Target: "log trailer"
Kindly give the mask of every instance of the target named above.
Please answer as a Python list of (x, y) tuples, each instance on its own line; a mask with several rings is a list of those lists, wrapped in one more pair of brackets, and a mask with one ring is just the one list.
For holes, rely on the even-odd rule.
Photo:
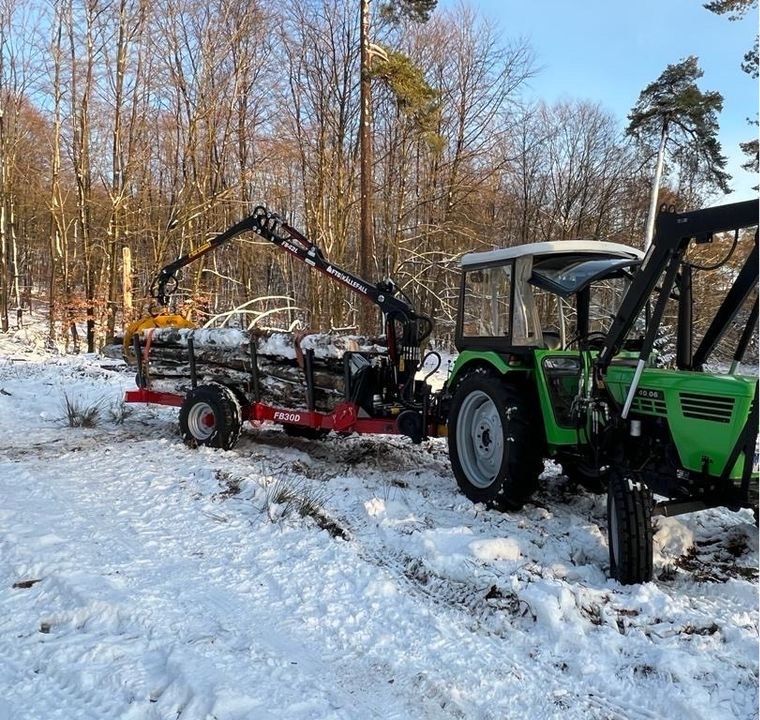
[(206, 445), (228, 449), (237, 441), (242, 421), (269, 421), (285, 425), (289, 433), (315, 437), (327, 432), (401, 434), (418, 443), (425, 437), (439, 435), (438, 397), (431, 394), (429, 384), (414, 377), (427, 358), (435, 358), (440, 365), (439, 353), (431, 352), (423, 357), (421, 348), (432, 332), (433, 322), (429, 316), (417, 312), (391, 280), (373, 284), (329, 262), (318, 247), (277, 215), (260, 206), (249, 216), (190, 253), (168, 264), (159, 271), (151, 285), (151, 294), (158, 307), (167, 309), (178, 285), (177, 274), (179, 270), (243, 233), (252, 232), (279, 247), (300, 261), (347, 287), (365, 300), (374, 303), (383, 313), (387, 354), (370, 356), (360, 352), (346, 352), (344, 356), (344, 399), (330, 412), (316, 411), (314, 399), (313, 354), (306, 350), (303, 365), (307, 408), (276, 407), (261, 401), (255, 341), (250, 342), (251, 378), (247, 388), (228, 388), (218, 384), (198, 386), (194, 370), (192, 338), (189, 349), (192, 391), (185, 396), (150, 390), (144, 370), (145, 347), (141, 340), (141, 331), (157, 327), (190, 327), (183, 316), (158, 314), (139, 320), (128, 327), (124, 337), (125, 353), (136, 359), (138, 389), (126, 393), (126, 401), (173, 405), (181, 408), (180, 423), (183, 436), (190, 445)]
[[(345, 398), (329, 413), (314, 410), (308, 357), (304, 365), (307, 408), (280, 408), (261, 403), (257, 387), (255, 347), (251, 347), (252, 379), (246, 391), (217, 384), (196, 385), (186, 395), (151, 392), (141, 373), (144, 349), (139, 330), (171, 321), (171, 315), (147, 319), (129, 328), (130, 345), (138, 364), (138, 389), (127, 392), (126, 400), (179, 406), (182, 435), (188, 444), (228, 448), (237, 440), (242, 420), (279, 422), (287, 428), (316, 436), (327, 432), (403, 434), (415, 441), (447, 434), (452, 471), (462, 492), (473, 501), (508, 510), (518, 510), (536, 490), (546, 457), (559, 461), (568, 477), (596, 491), (607, 490), (609, 573), (623, 584), (649, 581), (653, 575), (652, 518), (720, 506), (757, 509), (758, 378), (735, 373), (749, 346), (756, 341), (758, 258), (758, 200), (681, 213), (663, 207), (658, 217), (655, 237), (646, 255), (626, 245), (599, 241), (542, 242), (463, 255), (455, 343), (459, 354), (440, 393), (415, 376), (428, 357), (420, 349), (432, 330), (432, 319), (417, 312), (389, 280), (374, 285), (331, 264), (314, 244), (280, 218), (259, 207), (245, 220), (158, 272), (152, 292), (160, 306), (167, 307), (180, 268), (243, 232), (253, 231), (377, 305), (385, 316), (387, 355), (376, 357), (345, 353)], [(694, 274), (713, 271), (728, 290), (701, 338), (697, 338), (692, 323)], [(709, 267), (694, 263), (686, 253), (691, 245), (709, 243), (726, 232), (734, 235), (727, 257)], [(668, 303), (676, 303), (675, 361), (667, 367), (657, 360), (656, 342), (662, 338)], [(720, 340), (737, 334), (731, 365), (720, 372), (708, 363)], [(730, 269), (729, 260), (749, 242), (750, 249), (740, 267)]]

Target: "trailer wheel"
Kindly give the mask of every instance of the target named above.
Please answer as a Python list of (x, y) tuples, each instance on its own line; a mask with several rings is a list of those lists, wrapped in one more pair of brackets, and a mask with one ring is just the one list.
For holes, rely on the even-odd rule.
[(495, 377), (478, 372), (465, 377), (457, 386), (451, 403), (448, 424), (448, 446), (453, 471), (460, 489), (470, 500), (508, 509), (519, 509), (537, 488), (538, 478), (543, 468), (541, 449), (542, 443), (530, 435), (530, 425), (533, 418), (529, 401), (520, 390)]
[(240, 406), (233, 392), (223, 385), (214, 383), (199, 386), (188, 393), (180, 410), (179, 417), (180, 432), (184, 442), (191, 447), (206, 446), (228, 450), (234, 446), (240, 435), (242, 423)]
[(652, 495), (643, 483), (633, 481), (630, 476), (615, 470), (610, 475), (607, 500), (608, 534), (611, 576), (623, 584), (632, 584), (646, 582), (652, 580), (653, 566)]

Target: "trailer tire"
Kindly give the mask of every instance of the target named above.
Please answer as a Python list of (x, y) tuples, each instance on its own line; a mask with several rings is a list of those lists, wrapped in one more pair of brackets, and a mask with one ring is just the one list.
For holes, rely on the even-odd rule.
[(209, 383), (195, 388), (188, 393), (180, 409), (179, 418), (180, 433), (184, 442), (190, 447), (204, 446), (228, 450), (236, 444), (242, 428), (242, 422), (240, 405), (232, 390), (218, 383)]
[(634, 584), (652, 580), (653, 566), (652, 497), (647, 487), (642, 483), (633, 481), (630, 475), (613, 469), (610, 476), (607, 500), (608, 534), (610, 565), (610, 575), (622, 584)]
[(475, 371), (461, 380), (456, 386), (449, 411), (448, 428), (448, 442), (451, 465), (459, 487), (470, 500), (507, 510), (518, 510), (536, 490), (543, 465), (541, 449), (543, 444), (530, 435), (535, 427), (531, 403), (521, 390), (497, 377)]

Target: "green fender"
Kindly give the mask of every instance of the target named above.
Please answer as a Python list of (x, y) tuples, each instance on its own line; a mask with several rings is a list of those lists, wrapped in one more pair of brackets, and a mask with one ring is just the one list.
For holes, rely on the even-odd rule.
[(509, 360), (503, 355), (493, 351), (484, 351), (464, 350), (458, 356), (450, 370), (447, 382), (447, 387), (452, 387), (463, 373), (467, 372), (473, 365), (489, 366), (502, 375), (516, 371), (524, 372), (532, 369), (521, 360)]

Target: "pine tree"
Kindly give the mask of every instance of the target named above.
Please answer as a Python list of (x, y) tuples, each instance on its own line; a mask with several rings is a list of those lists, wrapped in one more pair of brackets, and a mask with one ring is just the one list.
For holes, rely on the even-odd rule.
[[(758, 4), (757, 0), (714, 0), (705, 4), (704, 7), (712, 12), (721, 15), (727, 14), (730, 21), (741, 20), (751, 9), (756, 9)], [(740, 148), (747, 158), (742, 168), (757, 175), (760, 170), (760, 149), (756, 130), (755, 137), (745, 142), (740, 143)], [(758, 46), (758, 35), (756, 34), (753, 47), (744, 54), (741, 69), (753, 79), (758, 79), (760, 72)], [(758, 127), (757, 115), (754, 119), (748, 118), (749, 124)], [(752, 188), (757, 190), (758, 186)]]
[[(371, 185), (372, 167), (371, 117), (372, 111), (371, 88), (371, 75), (370, 0), (360, 0), (360, 139), (360, 247), (359, 270), (362, 277), (369, 279), (371, 260), (375, 253)], [(426, 22), (437, 4), (437, 0), (390, 0), (381, 5), (381, 13), (393, 22), (409, 19), (415, 22)], [(362, 305), (359, 312), (359, 326), (361, 331), (371, 331), (370, 313), (366, 307)]]
[(431, 12), (435, 9), (438, 0), (391, 0), (381, 5), (381, 11), (385, 17), (395, 22), (399, 22), (403, 19), (408, 19), (413, 21), (423, 23), (428, 21)]
[(728, 14), (730, 20), (737, 20), (742, 18), (750, 10), (757, 7), (757, 0), (712, 0), (704, 4), (705, 8), (717, 14)]
[(661, 176), (665, 158), (668, 153), (676, 163), (696, 174), (700, 180), (727, 193), (730, 176), (725, 170), (726, 160), (717, 137), (718, 129), (717, 117), (723, 106), (723, 96), (717, 91), (702, 92), (695, 83), (703, 74), (694, 55), (678, 63), (668, 66), (658, 79), (651, 83), (642, 91), (636, 104), (628, 116), (629, 124), (626, 132), (642, 146), (652, 152), (657, 148), (657, 158), (645, 238), (646, 248), (651, 243)]

